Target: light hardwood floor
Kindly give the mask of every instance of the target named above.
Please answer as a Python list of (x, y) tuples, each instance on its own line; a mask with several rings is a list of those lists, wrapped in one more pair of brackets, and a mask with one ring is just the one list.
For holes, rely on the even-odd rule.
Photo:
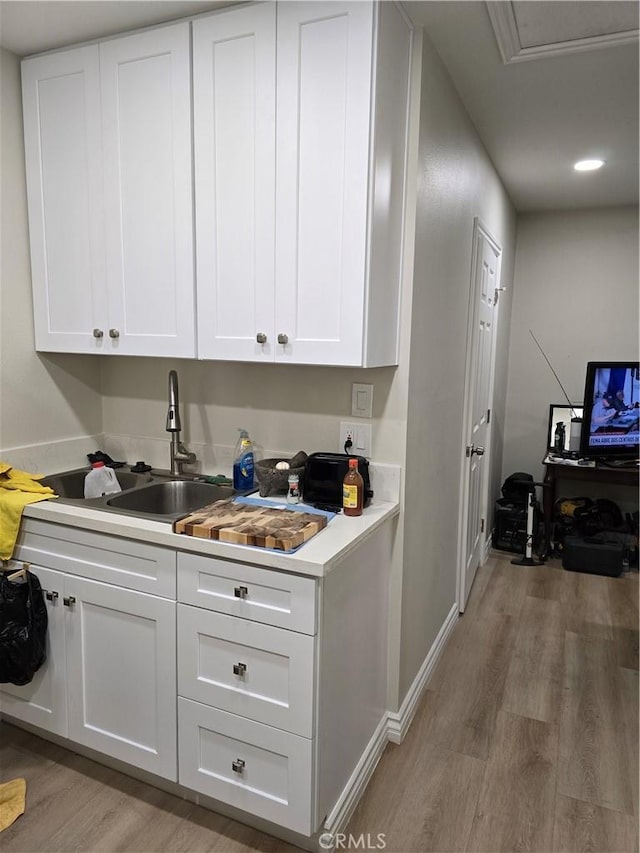
[[(625, 853), (638, 850), (638, 573), (615, 579), (565, 572), (555, 564), (528, 568), (512, 566), (507, 556), (494, 554), (478, 573), (466, 613), (457, 624), (403, 744), (388, 746), (349, 826), (354, 850), (362, 833), (374, 845), (382, 832), (388, 853), (556, 851), (602, 853)], [(27, 813), (0, 836), (1, 851), (85, 851), (198, 851), (292, 853), (294, 847), (143, 784), (5, 724), (0, 724), (0, 779), (26, 776), (28, 788)]]

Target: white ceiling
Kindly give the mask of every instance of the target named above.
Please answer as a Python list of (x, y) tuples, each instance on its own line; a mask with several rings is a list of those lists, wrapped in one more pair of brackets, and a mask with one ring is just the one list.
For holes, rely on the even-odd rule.
[[(584, 42), (576, 53), (523, 57), (529, 60), (503, 64), (485, 3), (478, 0), (444, 0), (440, 2), (409, 0), (403, 4), (415, 22), (422, 25), (446, 65), (460, 95), (518, 211), (634, 204), (638, 203), (638, 42), (596, 47)], [(22, 56), (194, 14), (231, 4), (226, 0), (48, 0), (0, 0), (0, 46)], [(638, 27), (638, 4), (632, 0), (575, 0), (530, 1), (499, 4), (512, 7), (513, 36), (525, 52), (540, 49), (540, 45), (625, 31)], [(576, 159), (601, 156), (608, 163), (600, 172), (577, 174), (571, 168)]]

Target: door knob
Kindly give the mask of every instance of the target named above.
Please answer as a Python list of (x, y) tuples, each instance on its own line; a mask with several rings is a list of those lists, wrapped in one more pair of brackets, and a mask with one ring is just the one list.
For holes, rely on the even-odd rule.
[(120, 334), (118, 329), (113, 328), (109, 330), (109, 334), (110, 338), (115, 339), (119, 338)]
[(288, 342), (288, 337), (286, 334), (280, 333), (277, 337), (278, 343), (282, 345), (286, 345)]
[(93, 337), (97, 339), (99, 339), (103, 338), (104, 334), (104, 333), (102, 329), (94, 328), (93, 331)]
[(472, 445), (466, 448), (466, 456), (469, 457), (473, 456), (475, 454), (482, 457), (485, 453), (485, 447)]
[(256, 340), (258, 344), (263, 344), (267, 342), (267, 335), (261, 332), (258, 332), (256, 336)]

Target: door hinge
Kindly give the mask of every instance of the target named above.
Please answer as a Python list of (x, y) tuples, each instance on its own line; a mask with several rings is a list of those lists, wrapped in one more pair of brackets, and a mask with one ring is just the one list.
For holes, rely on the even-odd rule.
[(484, 533), (485, 529), (485, 519), (483, 518), (481, 518), (481, 532)]
[(490, 407), (487, 411), (487, 424), (491, 423), (490, 422), (491, 414), (491, 410)]

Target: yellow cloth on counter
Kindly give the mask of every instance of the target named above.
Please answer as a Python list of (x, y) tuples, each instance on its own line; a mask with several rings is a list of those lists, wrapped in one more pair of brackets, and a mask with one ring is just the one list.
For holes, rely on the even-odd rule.
[(18, 778), (7, 782), (0, 784), (0, 832), (7, 828), (21, 815), (25, 812), (26, 804), (26, 782), (24, 778)]
[(13, 468), (8, 464), (0, 461), (0, 559), (7, 560), (12, 557), (18, 534), (23, 510), (26, 505), (53, 497), (57, 497), (52, 489), (37, 482), (43, 475), (34, 475)]

